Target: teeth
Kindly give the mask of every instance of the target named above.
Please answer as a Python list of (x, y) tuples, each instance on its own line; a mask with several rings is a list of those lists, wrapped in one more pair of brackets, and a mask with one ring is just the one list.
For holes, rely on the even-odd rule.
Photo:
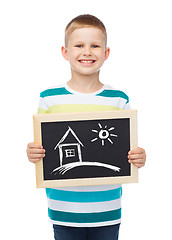
[(95, 61), (93, 60), (80, 60), (81, 63), (93, 63)]

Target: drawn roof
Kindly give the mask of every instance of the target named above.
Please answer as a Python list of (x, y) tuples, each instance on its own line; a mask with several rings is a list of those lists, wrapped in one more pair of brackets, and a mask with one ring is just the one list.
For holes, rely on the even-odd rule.
[(68, 129), (64, 135), (61, 139), (57, 144), (54, 149), (55, 151), (59, 145), (64, 141), (70, 132), (72, 133), (72, 134), (79, 143), (80, 145), (84, 147), (84, 145), (82, 143), (71, 128), (68, 126)]

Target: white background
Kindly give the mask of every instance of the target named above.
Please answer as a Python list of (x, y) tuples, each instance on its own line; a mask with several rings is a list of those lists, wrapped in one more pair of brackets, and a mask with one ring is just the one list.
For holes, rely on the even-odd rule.
[(148, 0), (140, 1), (134, 0), (108, 1), (89, 0), (85, 1), (29, 0), (5, 0), (0, 2), (0, 77), (1, 81), (0, 90), (1, 113), (0, 122), (1, 149), (0, 153), (1, 169), (0, 180), (1, 190), (0, 217), (2, 218), (0, 235), (3, 240), (9, 239), (28, 240), (32, 239), (53, 240), (53, 232), (47, 216), (47, 204), (44, 190), (35, 188), (35, 172), (34, 165), (28, 162), (26, 155), (26, 146), (28, 142), (33, 141), (32, 116), (37, 110), (40, 91), (70, 79), (70, 69), (68, 63), (62, 58), (60, 49), (63, 44), (65, 27), (70, 20), (80, 14), (89, 13), (97, 16), (104, 22), (108, 33), (108, 45), (111, 49), (111, 54), (101, 71), (101, 81), (125, 92), (129, 95), (132, 108), (138, 109), (139, 139), (139, 146), (144, 147), (147, 153), (147, 163), (145, 167), (139, 170), (139, 184), (128, 184), (123, 187), (123, 214), (119, 240), (129, 239), (136, 240), (154, 239), (158, 240), (165, 239), (172, 239), (171, 228), (172, 201), (171, 186), (172, 155), (171, 150), (172, 137), (171, 116), (172, 45), (172, 10), (171, 1), (163, 0)]

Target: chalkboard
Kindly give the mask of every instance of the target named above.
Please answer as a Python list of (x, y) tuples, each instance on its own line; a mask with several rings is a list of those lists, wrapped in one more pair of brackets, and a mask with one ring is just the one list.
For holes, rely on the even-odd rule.
[(35, 142), (43, 145), (43, 146), (46, 151), (46, 157), (36, 164), (37, 187), (79, 186), (92, 185), (109, 184), (133, 182), (137, 182), (137, 168), (128, 162), (128, 153), (130, 149), (137, 147), (137, 114), (136, 110), (123, 110), (119, 111), (95, 112), (84, 113), (50, 114), (34, 115), (34, 132)]

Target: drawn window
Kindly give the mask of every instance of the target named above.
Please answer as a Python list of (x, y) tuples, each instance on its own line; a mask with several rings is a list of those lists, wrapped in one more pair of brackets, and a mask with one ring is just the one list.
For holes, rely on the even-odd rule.
[(66, 154), (66, 157), (75, 157), (75, 150), (73, 149), (67, 149), (69, 150), (65, 150)]

